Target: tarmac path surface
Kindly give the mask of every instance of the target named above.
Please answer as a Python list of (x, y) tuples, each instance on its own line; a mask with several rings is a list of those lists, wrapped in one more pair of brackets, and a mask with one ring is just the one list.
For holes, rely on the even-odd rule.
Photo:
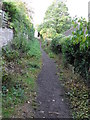
[(38, 77), (37, 83), (38, 89), (37, 93), (37, 97), (36, 102), (37, 100), (38, 107), (35, 113), (35, 118), (72, 118), (69, 105), (64, 98), (65, 98), (65, 93), (63, 88), (61, 84), (60, 85), (60, 81), (58, 75), (55, 73), (59, 72), (57, 70), (55, 61), (49, 58), (47, 54), (44, 52), (42, 48), (41, 49), (42, 53), (43, 65), (42, 69)]

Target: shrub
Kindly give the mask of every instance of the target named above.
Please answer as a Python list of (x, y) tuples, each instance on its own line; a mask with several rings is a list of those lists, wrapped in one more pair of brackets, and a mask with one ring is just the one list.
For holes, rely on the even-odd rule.
[[(90, 37), (88, 36), (86, 36), (87, 30), (85, 34), (85, 31), (87, 24), (85, 20), (81, 18), (82, 19), (80, 19), (76, 22), (74, 24), (76, 28), (76, 30), (77, 31), (73, 32), (73, 36), (71, 37), (66, 37), (66, 39), (63, 45), (63, 54), (64, 62), (66, 62), (67, 64), (67, 62), (73, 65), (75, 69), (75, 71), (79, 72), (81, 76), (82, 75), (84, 78), (85, 76), (85, 79), (89, 80), (90, 74), (90, 70), (89, 72), (90, 66)], [(80, 25), (79, 28), (77, 28), (78, 24)]]
[(60, 34), (59, 34), (55, 36), (51, 43), (51, 48), (55, 53), (59, 53), (62, 52), (62, 45), (64, 41), (64, 35)]
[[(72, 37), (70, 35), (69, 37), (65, 37), (65, 41), (63, 45), (62, 46), (63, 60), (65, 65), (68, 61), (68, 63), (73, 64), (74, 62), (74, 58), (73, 53), (74, 51), (72, 45), (73, 47), (72, 42)], [(71, 53), (71, 51), (72, 51), (72, 52)]]
[(13, 50), (8, 47), (10, 46), (5, 46), (7, 47), (3, 47), (2, 50), (2, 56), (4, 56), (6, 61), (11, 62), (9, 61), (16, 60), (19, 56), (19, 52), (17, 50)]

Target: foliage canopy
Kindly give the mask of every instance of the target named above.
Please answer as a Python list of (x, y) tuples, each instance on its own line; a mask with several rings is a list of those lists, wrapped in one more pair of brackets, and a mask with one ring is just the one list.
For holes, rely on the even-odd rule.
[[(51, 38), (49, 37), (53, 38), (55, 35), (53, 37), (53, 34), (60, 34), (64, 32), (68, 29), (70, 28), (71, 24), (71, 19), (68, 13), (68, 9), (66, 5), (64, 4), (66, 3), (60, 2), (60, 0), (57, 0), (53, 2), (48, 8), (45, 14), (44, 20), (42, 24), (38, 27), (38, 31), (40, 32), (43, 37), (44, 38), (48, 37)], [(50, 34), (52, 35), (49, 35)]]

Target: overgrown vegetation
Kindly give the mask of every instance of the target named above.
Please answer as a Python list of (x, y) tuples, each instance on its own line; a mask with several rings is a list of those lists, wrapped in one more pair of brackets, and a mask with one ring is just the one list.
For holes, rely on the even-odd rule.
[[(90, 75), (90, 37), (88, 33), (89, 27), (90, 29), (89, 23), (83, 18), (76, 18), (72, 20), (72, 25), (69, 18), (69, 27), (67, 27), (67, 22), (63, 21), (62, 22), (62, 27), (61, 25), (56, 28), (58, 28), (58, 32), (55, 28), (55, 30), (52, 34), (48, 29), (50, 26), (50, 29), (54, 27), (51, 26), (56, 26), (54, 17), (55, 19), (58, 13), (58, 15), (59, 15), (63, 14), (63, 18), (65, 18), (65, 16), (64, 11), (57, 12), (55, 15), (53, 11), (51, 8), (53, 8), (50, 6), (47, 11), (45, 16), (46, 22), (44, 19), (43, 25), (42, 23), (38, 28), (39, 33), (40, 32), (42, 39), (43, 37), (42, 46), (47, 53), (48, 53), (51, 58), (55, 58), (58, 62), (58, 66), (61, 72), (60, 73), (60, 78), (62, 81), (66, 89), (66, 93), (67, 93), (71, 102), (71, 106), (73, 111), (73, 116), (76, 120), (76, 118), (82, 119), (85, 118), (89, 118), (88, 99), (88, 90)], [(69, 37), (64, 36), (64, 34), (65, 30), (69, 29), (70, 25), (71, 26), (76, 30), (73, 33), (72, 31), (72, 36), (67, 36)], [(53, 6), (56, 2), (55, 8), (56, 10), (58, 9), (57, 6), (59, 7), (59, 11), (61, 8), (62, 7), (58, 6), (58, 3), (62, 5), (62, 2), (59, 2), (59, 0), (56, 0), (53, 4)], [(69, 66), (71, 66), (72, 70), (72, 74), (68, 67)], [(57, 21), (59, 21), (59, 19), (62, 19), (62, 15), (61, 18), (57, 18)], [(66, 6), (63, 6), (63, 10), (64, 8)], [(60, 24), (61, 24), (61, 22), (57, 22)], [(50, 19), (46, 19), (47, 18), (48, 18), (50, 17)], [(50, 39), (52, 40), (48, 40), (48, 38)], [(49, 24), (46, 23), (48, 23), (49, 20)], [(69, 17), (68, 15), (67, 17)], [(53, 24), (52, 22), (53, 20)], [(47, 32), (48, 30), (48, 34)], [(50, 16), (51, 15), (51, 18)], [(47, 25), (47, 28), (46, 26)]]
[[(32, 106), (32, 100), (34, 100), (33, 94), (35, 93), (36, 87), (36, 83), (35, 81), (39, 72), (41, 68), (41, 54), (39, 46), (39, 42), (36, 40), (29, 42), (30, 50), (29, 49), (26, 55), (26, 53), (20, 54), (19, 55), (16, 61), (16, 58), (12, 60), (11, 59), (9, 60), (11, 61), (6, 60), (5, 54), (3, 54), (3, 69), (2, 84), (3, 102), (2, 101), (3, 109), (3, 117), (12, 117), (12, 113), (15, 112), (15, 108), (17, 108), (20, 104), (25, 102), (26, 101), (30, 100)], [(11, 57), (11, 54), (9, 53), (7, 54), (10, 54), (10, 59)], [(32, 114), (31, 112), (31, 116), (32, 118)], [(18, 115), (17, 113), (16, 117)]]
[(88, 103), (89, 105), (88, 96), (89, 98), (88, 94), (89, 95), (88, 91), (89, 93), (88, 87), (85, 83), (84, 81), (84, 77), (83, 79), (78, 73), (74, 73), (73, 67), (70, 64), (64, 65), (62, 52), (58, 54), (53, 51), (52, 50), (50, 44), (48, 47), (42, 40), (42, 46), (44, 50), (48, 53), (49, 57), (55, 59), (56, 63), (57, 63), (57, 67), (59, 72), (57, 73), (61, 82), (63, 87), (65, 88), (66, 96), (66, 98), (67, 96), (71, 104), (72, 105), (70, 105), (72, 113), (74, 119), (82, 119), (87, 118), (88, 120), (89, 116), (89, 108)]
[[(58, 64), (58, 68), (60, 69), (60, 73), (58, 73), (62, 82), (66, 89), (66, 92), (69, 97), (71, 103), (71, 107), (73, 112), (73, 116), (75, 119), (78, 118), (80, 119), (89, 118), (88, 99), (88, 89), (87, 84), (89, 83), (90, 75), (90, 37), (87, 32), (88, 27), (89, 23), (88, 23), (82, 18), (73, 20), (73, 25), (76, 29), (76, 31), (72, 33), (72, 36), (66, 37), (63, 35), (65, 31), (69, 29), (72, 26), (71, 19), (68, 13), (68, 9), (67, 9), (66, 5), (58, 0), (57, 0), (53, 2), (53, 3), (48, 9), (46, 12), (43, 24), (42, 24), (38, 27), (38, 31), (44, 40), (42, 43), (44, 45), (42, 45), (45, 50), (49, 55), (51, 58), (55, 58)], [(36, 86), (35, 81), (37, 75), (40, 70), (41, 66), (41, 54), (40, 50), (39, 43), (34, 37), (34, 29), (33, 25), (31, 21), (31, 16), (28, 14), (26, 6), (22, 2), (8, 1), (5, 0), (3, 3), (3, 10), (10, 16), (9, 21), (9, 27), (13, 29), (14, 33), (14, 38), (8, 45), (3, 47), (2, 50), (2, 69), (3, 73), (2, 78), (2, 82), (3, 112), (3, 117), (8, 117), (12, 116), (12, 114), (20, 104), (29, 99), (30, 101), (30, 105), (31, 103), (35, 110), (36, 108), (37, 107), (33, 104), (34, 100), (35, 99), (31, 96), (36, 96), (35, 91)], [(74, 68), (72, 74), (68, 67), (69, 65), (73, 66), (70, 68)], [(32, 117), (32, 112), (31, 115)]]
[[(50, 44), (50, 40), (48, 40), (48, 38), (51, 39), (51, 48), (54, 52), (59, 54), (60, 53), (62, 52), (64, 61), (64, 64), (66, 64), (68, 63), (73, 65), (75, 71), (80, 73), (80, 75), (81, 75), (88, 81), (90, 77), (90, 43), (90, 37), (88, 35), (89, 24), (87, 23), (85, 19), (81, 18), (81, 19), (76, 18), (72, 20), (72, 26), (75, 30), (76, 31), (72, 33), (72, 36), (66, 37), (63, 35), (65, 31), (65, 30), (69, 29), (71, 25), (70, 18), (68, 15), (67, 9), (66, 5), (58, 0), (56, 0), (48, 9), (46, 12), (43, 24), (41, 24), (38, 28), (38, 30), (45, 41), (45, 43), (47, 39), (47, 44)], [(68, 24), (67, 26), (66, 18), (68, 18)], [(54, 32), (50, 32), (52, 31), (51, 28), (52, 29), (56, 30)], [(56, 21), (58, 21), (58, 24), (56, 24)], [(60, 22), (61, 19), (62, 22)], [(50, 28), (50, 31), (48, 29)], [(52, 9), (53, 8), (55, 9)], [(62, 23), (62, 26), (61, 24)], [(45, 32), (42, 32), (43, 31)]]
[[(3, 9), (10, 17), (9, 21), (10, 25), (9, 27), (13, 29), (14, 33), (14, 37), (12, 41), (7, 44), (9, 45), (4, 46), (2, 49), (2, 113), (3, 117), (8, 118), (12, 117), (12, 116), (15, 112), (16, 108), (18, 108), (20, 104), (24, 103), (26, 101), (30, 100), (30, 108), (34, 107), (32, 104), (34, 100), (35, 94), (34, 96), (36, 85), (36, 84), (35, 80), (40, 70), (41, 66), (41, 55), (39, 42), (38, 40), (34, 38), (34, 30), (35, 32), (33, 25), (31, 21), (31, 18), (28, 13), (25, 4), (19, 1), (18, 2), (12, 1), (7, 1), (5, 0), (3, 3)], [(32, 117), (32, 111), (30, 114), (30, 117)], [(19, 113), (17, 113), (16, 118), (18, 114)]]
[(56, 36), (52, 39), (51, 46), (52, 51), (58, 54), (62, 52), (62, 45), (64, 42), (64, 40), (65, 36), (61, 34), (60, 34)]

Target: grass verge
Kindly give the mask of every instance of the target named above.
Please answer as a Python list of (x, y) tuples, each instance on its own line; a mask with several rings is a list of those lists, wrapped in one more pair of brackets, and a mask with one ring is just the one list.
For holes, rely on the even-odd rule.
[(3, 73), (2, 77), (3, 81), (2, 86), (2, 114), (3, 118), (10, 118), (14, 117), (18, 118), (22, 117), (22, 115), (20, 111), (21, 110), (17, 110), (26, 103), (30, 106), (29, 109), (30, 109), (29, 114), (29, 118), (33, 116), (33, 114), (32, 109), (34, 108), (33, 103), (35, 99), (36, 93), (36, 80), (39, 73), (41, 69), (42, 63), (40, 47), (40, 45), (37, 39), (33, 39), (35, 40), (29, 42), (30, 50), (27, 52), (23, 53), (19, 52), (19, 55), (17, 60), (6, 61), (5, 56), (2, 56), (3, 60)]

